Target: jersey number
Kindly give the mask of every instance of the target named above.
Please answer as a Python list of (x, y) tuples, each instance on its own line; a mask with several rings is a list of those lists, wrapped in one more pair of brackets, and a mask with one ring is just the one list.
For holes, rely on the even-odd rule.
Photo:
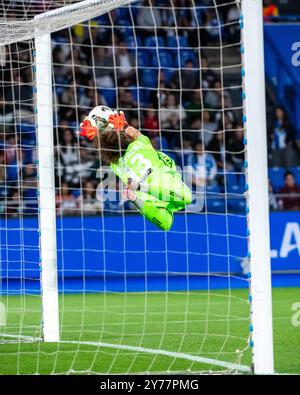
[(150, 160), (146, 159), (142, 154), (137, 154), (133, 156), (130, 162), (132, 166), (136, 165), (139, 167), (141, 172), (146, 172), (150, 167), (151, 169), (151, 164)]

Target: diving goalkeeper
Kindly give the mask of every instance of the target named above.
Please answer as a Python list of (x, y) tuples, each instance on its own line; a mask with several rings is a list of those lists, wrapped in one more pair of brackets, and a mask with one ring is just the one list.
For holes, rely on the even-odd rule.
[(173, 222), (173, 213), (182, 209), (191, 202), (191, 191), (181, 179), (181, 175), (177, 172), (174, 161), (164, 153), (155, 150), (147, 137), (134, 128), (128, 125), (123, 112), (114, 111), (104, 106), (98, 106), (93, 109), (80, 125), (81, 135), (92, 141), (100, 154), (101, 162), (109, 165), (113, 171), (122, 181), (126, 187), (123, 193), (123, 199), (131, 201), (142, 215), (154, 224), (167, 232), (171, 227)]

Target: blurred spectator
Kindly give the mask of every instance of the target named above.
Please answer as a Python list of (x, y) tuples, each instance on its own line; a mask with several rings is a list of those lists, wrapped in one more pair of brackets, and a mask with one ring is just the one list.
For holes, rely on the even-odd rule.
[(35, 166), (31, 164), (28, 164), (24, 166), (24, 170), (22, 175), (23, 181), (22, 187), (23, 195), (24, 211), (27, 213), (34, 213), (38, 206), (37, 195), (37, 184), (36, 171)]
[(269, 200), (269, 206), (271, 210), (275, 211), (279, 209), (279, 204), (277, 200), (277, 198), (274, 192), (272, 184), (270, 178), (268, 181)]
[(177, 165), (182, 168), (186, 165), (187, 167), (190, 160), (190, 156), (193, 152), (193, 145), (191, 140), (186, 138), (178, 139), (174, 144), (175, 148), (177, 152), (176, 159), (176, 165)]
[(21, 195), (20, 197), (20, 193), (16, 188), (12, 193), (11, 197), (7, 200), (6, 212), (8, 216), (17, 217), (21, 214), (23, 213), (23, 201)]
[(88, 148), (80, 147), (80, 158), (79, 162), (75, 168), (74, 175), (73, 183), (74, 185), (78, 185), (80, 184), (80, 180), (85, 179), (94, 179), (96, 175), (96, 172), (99, 166), (99, 164), (98, 159), (96, 159), (94, 150)]
[(101, 39), (99, 33), (99, 27), (96, 21), (90, 21), (88, 26), (86, 39), (84, 39), (81, 46), (82, 48), (83, 53), (84, 53), (89, 64), (91, 64), (93, 55), (92, 50), (93, 52), (93, 48), (97, 47), (104, 44)]
[(295, 177), (293, 173), (289, 171), (288, 170), (285, 174), (285, 183), (283, 187), (278, 191), (280, 201), (279, 201), (281, 209), (286, 210), (300, 210), (300, 186), (296, 185), (295, 178)]
[(138, 117), (133, 116), (131, 117), (130, 118), (130, 125), (136, 129), (140, 130), (141, 129), (139, 119)]
[(193, 171), (192, 179), (193, 185), (197, 185), (201, 186), (213, 184), (216, 182), (217, 166), (216, 160), (213, 155), (209, 153), (204, 150), (204, 145), (202, 141), (198, 140), (193, 146), (193, 150), (194, 152), (189, 155), (188, 159), (187, 164), (192, 167)]
[(203, 100), (202, 91), (200, 90), (195, 90), (192, 94), (190, 100), (190, 101), (185, 107), (186, 111), (187, 121), (191, 124), (195, 119), (199, 119), (199, 115), (203, 107)]
[(132, 92), (130, 89), (120, 89), (119, 92), (119, 99), (120, 107), (126, 109), (138, 108), (137, 107), (138, 105), (136, 101), (133, 97)]
[(132, 92), (132, 90), (128, 89), (119, 89), (118, 94), (119, 92), (119, 108), (123, 109), (126, 113), (126, 116), (129, 122), (133, 117), (137, 117), (138, 104), (134, 98)]
[(0, 214), (4, 213), (5, 211), (5, 199), (7, 198), (9, 191), (9, 186), (7, 185), (6, 178), (6, 177), (5, 156), (3, 151), (0, 151)]
[(135, 56), (131, 53), (129, 53), (128, 49), (124, 41), (120, 41), (116, 47), (116, 72), (119, 86), (127, 86), (130, 84), (136, 84), (136, 60)]
[(79, 182), (78, 173), (79, 155), (78, 149), (75, 144), (75, 137), (73, 133), (70, 129), (64, 129), (60, 144), (57, 148), (57, 157), (58, 161), (57, 166), (57, 176), (62, 178), (64, 182), (78, 184)]
[(230, 161), (230, 156), (227, 150), (227, 133), (222, 130), (218, 130), (214, 135), (206, 150), (210, 153), (213, 154), (215, 159), (217, 163), (218, 168), (224, 172), (233, 170), (233, 166), (231, 162)]
[(184, 121), (186, 117), (186, 113), (184, 108), (180, 105), (177, 102), (176, 97), (175, 95), (170, 93), (166, 96), (166, 101), (160, 110), (160, 114), (161, 124), (163, 129), (171, 129), (175, 127), (175, 130), (178, 130), (180, 128), (180, 124)]
[(112, 54), (108, 52), (107, 48), (101, 47), (95, 47), (93, 52), (94, 56), (91, 60), (91, 63), (94, 68), (97, 85), (98, 87), (107, 88), (111, 88), (115, 86), (114, 77), (114, 62)]
[(10, 112), (8, 111), (6, 102), (2, 93), (0, 93), (0, 125), (1, 131), (7, 131), (8, 125), (12, 123), (13, 123), (13, 115), (14, 115), (12, 111)]
[(208, 9), (204, 16), (204, 28), (201, 32), (201, 46), (203, 47), (207, 46), (208, 43), (213, 42), (219, 40), (220, 29), (219, 25), (219, 21), (216, 12), (217, 11), (212, 8), (208, 8)]
[(189, 58), (185, 63), (184, 67), (181, 72), (181, 85), (184, 90), (183, 92), (183, 96), (184, 100), (188, 99), (191, 93), (190, 91), (198, 88), (198, 90), (200, 86), (199, 75), (199, 69), (195, 68), (193, 61)]
[(206, 92), (204, 100), (206, 105), (210, 108), (213, 109), (218, 109), (222, 107), (222, 87), (221, 82), (220, 80), (216, 80), (215, 82), (214, 80), (213, 86), (211, 89)]
[[(55, 104), (58, 108), (58, 115), (55, 119), (56, 140), (56, 185), (62, 185), (62, 189), (58, 188), (57, 208), (59, 214), (75, 214), (79, 207), (87, 214), (97, 213), (103, 209), (115, 212), (129, 208), (118, 200), (98, 203), (93, 182), (99, 163), (97, 155), (89, 142), (76, 138), (73, 128), (78, 127), (79, 120), (95, 105), (117, 105), (119, 109), (123, 109), (130, 124), (139, 130), (142, 126), (157, 149), (165, 149), (179, 166), (193, 165), (193, 185), (221, 182), (216, 172), (243, 171), (244, 155), (243, 128), (239, 123), (241, 116), (237, 104), (237, 99), (232, 89), (224, 90), (221, 83), (221, 74), (217, 59), (219, 48), (219, 17), (221, 22), (222, 42), (235, 49), (240, 42), (239, 8), (232, 4), (218, 8), (218, 16), (211, 6), (211, 0), (201, 0), (195, 3), (197, 11), (190, 0), (173, 0), (174, 9), (166, 7), (166, 0), (145, 0), (132, 13), (122, 14), (112, 10), (105, 18), (101, 16), (101, 26), (93, 20), (88, 26), (78, 25), (73, 30), (66, 29), (53, 34), (53, 62), (55, 82)], [(4, 55), (2, 80), (6, 82), (0, 98), (0, 195), (0, 212), (4, 210), (5, 198), (9, 201), (8, 210), (11, 214), (28, 213), (29, 203), (36, 201), (36, 172), (32, 164), (36, 161), (35, 141), (24, 141), (28, 133), (28, 120), (34, 120), (33, 107), (32, 83), (34, 78), (31, 67), (31, 48), (26, 43), (9, 46), (10, 57)], [(125, 46), (131, 41), (143, 48), (150, 36), (172, 57), (173, 67), (178, 54), (183, 54), (179, 69), (171, 71), (165, 66), (157, 71), (158, 79), (138, 91), (137, 83), (136, 54), (134, 48)], [(270, 135), (270, 161), (273, 166), (283, 166), (287, 168), (299, 164), (294, 130), (282, 108), (276, 108)], [(297, 189), (293, 176), (287, 175), (285, 188), (289, 188), (288, 197), (282, 196), (281, 208), (290, 209), (289, 202), (294, 202), (292, 206), (297, 207), (295, 193)], [(274, 1), (264, 1), (265, 18), (270, 19), (279, 14)], [(279, 206), (270, 184), (270, 207), (275, 211)], [(145, 67), (152, 67), (151, 51), (148, 47)], [(177, 46), (177, 37), (181, 44), (180, 52), (175, 48), (167, 48), (174, 38), (173, 45)], [(136, 27), (134, 38), (131, 24), (133, 15)], [(200, 23), (200, 30), (196, 31), (190, 28)], [(224, 65), (228, 61), (224, 51)], [(203, 48), (199, 58), (199, 48)], [(138, 76), (143, 77), (143, 71)]]
[(215, 121), (218, 122), (221, 127), (229, 132), (235, 129), (235, 114), (233, 110), (231, 110), (232, 105), (230, 95), (227, 91), (223, 91), (223, 98), (221, 94), (219, 97), (219, 104), (218, 106), (219, 110), (217, 111), (212, 111), (212, 113), (215, 113)]
[(216, 73), (212, 70), (209, 64), (207, 57), (202, 53), (201, 54), (201, 78), (202, 88), (208, 89), (206, 88), (213, 88), (214, 83), (218, 80)]
[(12, 133), (8, 134), (7, 135), (5, 145), (5, 155), (7, 163), (9, 164), (15, 161), (16, 161), (17, 153), (17, 144), (16, 135)]
[(72, 68), (72, 71), (76, 81), (78, 85), (85, 86), (87, 85), (92, 76), (92, 71), (88, 65), (87, 60), (80, 48), (80, 47), (74, 45), (71, 52), (68, 60)]
[(294, 129), (289, 121), (286, 113), (282, 107), (277, 107), (275, 111), (271, 134), (270, 137), (271, 142), (270, 146), (271, 152), (271, 166), (276, 167), (283, 167), (288, 168), (297, 165), (297, 157), (296, 153), (297, 147), (296, 148)]
[(236, 172), (240, 172), (243, 170), (245, 153), (244, 135), (244, 131), (242, 125), (240, 125), (237, 130), (236, 130), (230, 134), (232, 134), (232, 136), (229, 140), (228, 145), (228, 150), (230, 153), (230, 159), (233, 164), (234, 168)]
[(239, 42), (240, 36), (240, 10), (238, 6), (234, 5), (235, 6), (231, 6), (227, 14), (226, 22), (228, 25), (227, 29), (230, 39), (231, 42)]
[[(15, 69), (12, 69), (11, 76), (11, 81), (6, 88), (5, 100), (7, 104), (6, 107), (6, 113), (14, 112), (14, 120), (22, 121), (25, 117), (28, 122), (35, 123), (33, 108), (33, 92), (32, 87), (29, 83), (25, 81), (25, 77), (26, 73), (19, 68), (19, 62)], [(19, 104), (15, 107), (15, 103)]]
[(86, 88), (82, 94), (78, 97), (79, 102), (79, 106), (89, 111), (90, 110), (97, 105), (107, 105), (107, 103), (104, 97), (94, 88)]
[(76, 104), (75, 100), (76, 98), (76, 94), (73, 83), (71, 85), (64, 89), (61, 95), (59, 100), (60, 104), (59, 110), (59, 114), (61, 118), (71, 122), (75, 120), (76, 120)]
[(214, 133), (217, 129), (217, 122), (216, 122), (212, 119), (212, 115), (210, 111), (204, 110), (202, 113), (202, 127), (201, 136), (198, 137), (203, 141), (203, 142), (206, 147), (211, 141), (214, 135)]
[(154, 110), (148, 110), (146, 113), (146, 114), (143, 121), (143, 126), (144, 128), (150, 135), (157, 134), (159, 130), (159, 124), (157, 114), (158, 113)]
[(162, 26), (162, 22), (161, 13), (156, 7), (152, 7), (154, 3), (153, 0), (144, 0), (143, 4), (139, 7), (138, 11), (137, 20), (137, 25), (139, 29), (139, 34), (143, 36), (143, 37), (148, 36), (154, 35), (155, 29), (153, 28)]
[(82, 211), (84, 215), (92, 215), (98, 213), (102, 210), (102, 203), (96, 199), (96, 189), (94, 183), (91, 181), (87, 180), (84, 184), (83, 186), (82, 193), (80, 200), (80, 208)]
[(204, 136), (204, 135), (202, 127), (202, 122), (200, 117), (196, 117), (192, 122), (187, 122), (187, 128), (188, 132), (185, 131), (182, 133), (184, 138), (187, 138), (194, 142), (199, 139), (203, 141), (205, 145)]
[(279, 10), (277, 6), (274, 1), (270, 0), (263, 0), (263, 13), (264, 21), (268, 21), (272, 20), (273, 17), (278, 17), (279, 15)]
[(63, 182), (59, 191), (59, 193), (56, 198), (56, 204), (57, 214), (60, 215), (68, 215), (77, 214), (78, 205), (78, 201), (71, 192), (67, 183)]

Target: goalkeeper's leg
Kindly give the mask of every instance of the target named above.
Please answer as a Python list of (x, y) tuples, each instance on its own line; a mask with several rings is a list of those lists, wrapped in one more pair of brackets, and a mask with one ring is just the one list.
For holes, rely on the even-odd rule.
[(169, 203), (169, 208), (173, 211), (177, 211), (183, 209), (185, 206), (190, 204), (192, 200), (191, 192), (187, 185), (182, 181), (179, 173), (161, 173), (156, 176), (152, 178), (150, 184), (146, 185), (146, 188), (142, 190), (150, 195), (155, 197), (161, 201)]
[(190, 203), (190, 197), (187, 193), (188, 200), (179, 199), (181, 200), (177, 202), (177, 199), (170, 201), (163, 201), (156, 198), (156, 197), (141, 191), (135, 191), (136, 198), (133, 202), (141, 214), (150, 221), (162, 229), (166, 231), (170, 230), (173, 223), (173, 213), (182, 209), (185, 205)]
[(168, 203), (160, 200), (146, 193), (139, 191), (135, 191), (136, 198), (133, 202), (136, 207), (141, 214), (148, 220), (162, 229), (168, 231), (171, 227), (173, 223), (173, 211), (168, 208)]
[(191, 192), (187, 185), (181, 181), (181, 177), (179, 173), (161, 173), (156, 177), (151, 179), (151, 183), (145, 186), (144, 183), (142, 190), (136, 191), (131, 191), (131, 179), (125, 191), (125, 197), (133, 202), (141, 214), (150, 221), (162, 229), (167, 231), (171, 228), (173, 221), (173, 213), (182, 209), (187, 205), (190, 204), (192, 199)]

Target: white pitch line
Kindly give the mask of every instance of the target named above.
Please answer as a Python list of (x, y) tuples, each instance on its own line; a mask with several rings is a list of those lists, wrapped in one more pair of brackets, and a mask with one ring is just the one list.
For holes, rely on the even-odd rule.
[(231, 370), (237, 370), (243, 372), (251, 372), (250, 366), (236, 364), (224, 361), (198, 356), (194, 356), (189, 354), (158, 349), (154, 349), (127, 345), (122, 345), (106, 343), (99, 342), (79, 341), (67, 341), (63, 340), (59, 343), (77, 344), (108, 348), (125, 350), (151, 354), (157, 355), (157, 354), (170, 357), (188, 360), (193, 362), (197, 362), (212, 365), (219, 366)]
[(8, 334), (4, 333), (0, 333), (0, 338), (2, 337), (15, 339), (16, 341), (19, 340), (24, 340), (30, 342), (42, 341), (43, 339), (41, 338), (29, 336), (21, 335)]
[[(156, 355), (161, 355), (181, 359), (188, 360), (194, 362), (202, 363), (210, 365), (213, 365), (225, 368), (229, 370), (232, 370), (249, 373), (251, 372), (250, 366), (236, 364), (224, 361), (198, 356), (194, 356), (189, 354), (158, 349), (139, 347), (127, 345), (106, 343), (101, 342), (61, 340), (59, 343), (66, 344), (76, 344), (92, 346), (101, 348), (107, 348), (138, 352)], [(9, 338), (21, 339), (34, 342), (35, 341), (40, 341), (43, 339), (20, 335), (0, 334), (0, 338), (2, 336)]]

